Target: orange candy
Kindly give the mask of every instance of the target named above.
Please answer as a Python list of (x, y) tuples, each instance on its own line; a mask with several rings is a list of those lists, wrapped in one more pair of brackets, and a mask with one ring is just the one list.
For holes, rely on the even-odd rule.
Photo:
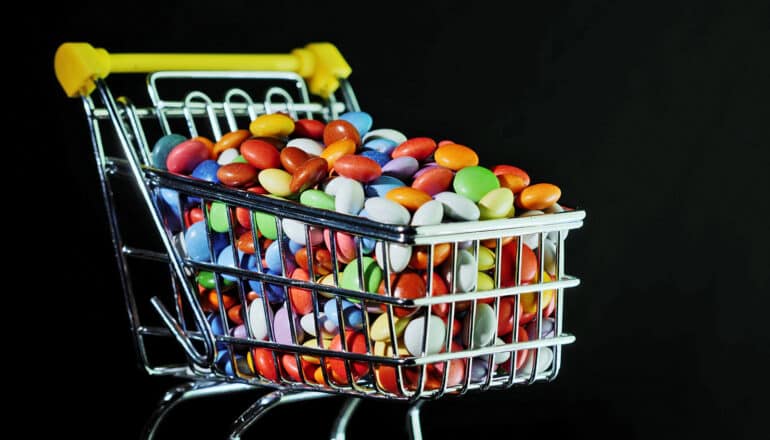
[[(313, 308), (312, 293), (308, 290), (295, 287), (289, 287), (289, 296), (292, 306), (297, 314), (304, 315), (312, 312)], [(296, 268), (291, 275), (291, 278), (296, 280), (307, 281), (309, 280), (309, 276), (308, 272), (301, 268)]]
[(216, 155), (214, 152), (215, 144), (209, 139), (205, 137), (201, 136), (197, 136), (192, 139), (200, 142), (204, 144), (209, 151), (210, 153), (210, 158), (212, 159), (216, 159)]
[(471, 149), (469, 147), (457, 144), (446, 144), (437, 148), (434, 153), (434, 158), (437, 164), (446, 168), (453, 170), (458, 170), (465, 167), (478, 165), (479, 161), (478, 155)]
[[(367, 354), (365, 337), (361, 331), (346, 331), (346, 340), (348, 348), (348, 352)], [(327, 358), (327, 371), (331, 372), (334, 379), (343, 384), (347, 384), (346, 363), (344, 359), (340, 358)], [(365, 362), (356, 362), (350, 361), (350, 367), (353, 378), (356, 379), (366, 374), (369, 370), (369, 364)], [(342, 351), (340, 334), (336, 334), (329, 346), (329, 350)]]
[[(415, 247), (413, 250), (412, 256), (409, 262), (409, 266), (414, 269), (421, 270), (427, 269), (428, 251), (428, 247)], [(451, 245), (448, 243), (441, 243), (434, 246), (434, 253), (432, 262), (434, 267), (439, 265), (446, 261), (451, 252)]]
[(399, 204), (411, 211), (414, 211), (424, 204), (432, 200), (431, 196), (423, 191), (414, 188), (403, 186), (391, 190), (386, 194), (386, 198)]
[(520, 176), (512, 174), (502, 174), (497, 176), (499, 182), (501, 187), (510, 189), (514, 194), (518, 193), (528, 186), (525, 179)]
[(217, 141), (213, 148), (213, 156), (218, 157), (221, 152), (227, 149), (232, 148), (237, 148), (247, 139), (251, 136), (250, 132), (247, 130), (235, 130), (237, 131), (230, 132), (222, 136), (219, 141)]
[(328, 164), (328, 171), (332, 170), (337, 160), (343, 156), (350, 154), (354, 154), (356, 150), (356, 144), (353, 140), (347, 139), (341, 139), (327, 145), (321, 153), (320, 157), (325, 159)]
[(534, 210), (542, 210), (550, 207), (557, 203), (561, 195), (561, 191), (560, 188), (552, 184), (546, 183), (540, 183), (538, 184), (532, 185), (522, 190), (517, 199), (517, 201), (521, 207)]
[(344, 120), (335, 120), (328, 123), (323, 130), (323, 140), (325, 145), (329, 145), (343, 139), (347, 139), (353, 142), (355, 147), (361, 144), (361, 137), (356, 128), (350, 123)]
[(254, 362), (253, 367), (257, 373), (271, 381), (278, 381), (278, 373), (275, 367), (272, 350), (264, 348), (255, 348), (252, 352), (253, 360)]

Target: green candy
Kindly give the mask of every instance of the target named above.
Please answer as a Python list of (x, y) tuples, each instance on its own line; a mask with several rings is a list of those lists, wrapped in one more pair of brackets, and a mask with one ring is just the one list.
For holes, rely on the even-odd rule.
[(216, 232), (221, 232), (219, 233), (227, 232), (229, 229), (227, 207), (224, 203), (218, 202), (212, 202), (209, 212), (209, 227)]
[(471, 166), (460, 169), (455, 176), (453, 182), (453, 187), (456, 193), (466, 197), (474, 202), (478, 202), (484, 195), (493, 190), (500, 187), (497, 177), (491, 170), (480, 166)]
[[(376, 293), (382, 280), (382, 272), (373, 258), (367, 257), (361, 259), (364, 277), (364, 287), (367, 292)], [(357, 260), (353, 260), (344, 269), (340, 282), (340, 287), (351, 290), (359, 290), (358, 279), (358, 264)]]
[[(258, 212), (254, 212), (254, 218), (258, 229), (262, 234), (265, 237), (272, 240), (277, 240), (277, 235), (276, 220), (274, 215), (256, 211)], [(266, 195), (268, 197), (276, 199), (285, 200), (284, 198), (272, 195)]]
[[(216, 288), (215, 276), (213, 272), (201, 271), (196, 278), (197, 283), (207, 289), (212, 289)], [(227, 286), (231, 285), (235, 282), (224, 278), (223, 277), (224, 285)]]
[(231, 163), (248, 163), (246, 159), (241, 155), (240, 155), (236, 157)]
[(335, 197), (322, 191), (314, 189), (309, 189), (301, 193), (300, 198), (300, 203), (304, 205), (316, 208), (335, 211)]

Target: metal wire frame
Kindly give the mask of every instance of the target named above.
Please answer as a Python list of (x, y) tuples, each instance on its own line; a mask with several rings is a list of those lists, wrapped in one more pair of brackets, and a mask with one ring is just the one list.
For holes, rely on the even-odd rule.
[[(148, 88), (153, 107), (137, 108), (126, 98), (114, 99), (104, 80), (96, 83), (104, 107), (96, 107), (91, 97), (84, 100), (127, 307), (140, 363), (148, 373), (180, 376), (202, 381), (228, 381), (295, 391), (314, 391), (399, 400), (434, 399), (448, 395), (555, 379), (561, 365), (561, 345), (573, 342), (575, 337), (563, 332), (563, 289), (579, 285), (579, 280), (564, 273), (564, 242), (567, 230), (581, 228), (585, 213), (579, 210), (533, 217), (412, 227), (380, 224), (367, 219), (308, 207), (170, 174), (150, 167), (150, 149), (142, 124), (157, 118), (164, 133), (170, 132), (169, 120), (185, 119), (191, 137), (197, 134), (197, 121), (205, 118), (215, 136), (223, 134), (219, 119), (224, 118), (230, 131), (238, 128), (236, 117), (254, 118), (258, 114), (277, 110), (329, 119), (346, 110), (358, 110), (358, 104), (349, 83), (342, 82), (343, 103), (333, 99), (325, 103), (310, 103), (303, 80), (296, 75), (255, 72), (163, 72), (149, 75)], [(281, 259), (281, 274), (275, 275), (262, 270), (258, 237), (255, 232), (257, 271), (193, 261), (181, 252), (159, 206), (159, 189), (170, 189), (178, 192), (180, 206), (184, 198), (199, 198), (205, 216), (207, 202), (225, 203), (228, 214), (228, 241), (235, 244), (233, 207), (249, 208), (253, 231), (257, 231), (253, 212), (275, 215)], [(382, 306), (387, 314), (390, 356), (375, 355), (370, 338), (366, 338), (366, 354), (350, 352), (343, 318), (340, 322), (342, 352), (300, 345), (288, 288), (303, 288), (312, 293), (315, 334), (321, 336), (319, 294), (336, 300), (338, 316), (343, 317), (342, 298), (360, 300), (363, 311), (365, 335), (370, 327), (368, 310)], [(499, 312), (501, 297), (513, 297), (515, 311), (523, 293), (536, 292), (536, 310), (540, 310), (545, 290), (555, 290), (554, 334), (542, 339), (542, 317), (538, 315), (534, 340), (518, 343), (518, 314), (514, 312), (512, 343), (451, 352), (452, 334), (458, 303), (470, 302), (469, 341), (473, 341), (475, 316), (479, 300), (493, 300), (495, 314)], [(249, 322), (246, 294), (248, 280), (260, 282), (264, 293), (269, 283), (282, 287), (289, 316), (292, 344), (277, 343), (270, 325), (266, 342), (255, 340), (247, 324), (247, 339), (231, 336), (223, 298), (223, 275), (235, 276), (239, 302), (243, 305), (245, 322)], [(390, 264), (384, 264), (385, 295), (364, 292), (364, 277), (361, 260), (364, 238), (381, 242), (385, 261), (390, 261), (388, 243), (427, 247), (427, 296), (416, 299), (393, 298), (390, 282)], [(284, 218), (303, 222), (308, 244), (312, 228), (325, 228), (330, 232), (333, 286), (290, 278), (284, 246), (287, 239), (282, 232)], [(499, 251), (504, 237), (518, 237), (514, 287), (501, 288), (500, 252), (495, 253), (494, 290), (461, 292), (456, 287), (459, 247), (469, 245), (477, 256), (481, 240), (494, 240)], [(322, 368), (323, 384), (313, 383), (299, 367), (299, 383), (279, 375), (279, 381), (268, 380), (254, 371), (242, 371), (237, 362), (245, 347), (272, 349), (275, 371), (281, 371), (277, 352), (291, 354), (299, 366), (302, 356), (316, 356), (325, 367), (329, 358), (344, 359), (347, 382), (340, 384), (331, 379), (327, 368)], [(166, 252), (157, 252), (127, 246), (122, 239), (110, 181), (112, 175), (131, 178), (148, 211)], [(168, 311), (158, 296), (151, 300), (166, 327), (143, 326), (139, 318), (127, 260), (132, 257), (167, 263), (172, 274), (175, 315)], [(272, 87), (265, 102), (255, 103), (243, 89), (229, 89), (223, 101), (215, 101), (201, 91), (192, 91), (182, 100), (165, 100), (159, 95), (157, 82), (178, 78), (280, 80), (294, 82), (301, 100), (295, 103), (287, 91)], [(555, 234), (556, 271), (553, 282), (521, 285), (522, 236), (537, 233), (539, 261), (544, 262), (546, 234)], [(393, 307), (415, 309), (415, 316), (425, 316), (421, 355), (400, 357)], [(220, 317), (226, 332), (215, 335), (199, 301), (191, 274), (200, 270), (212, 271), (215, 278)], [(336, 231), (355, 236), (359, 290), (340, 289)], [(144, 347), (146, 336), (176, 337), (189, 359), (185, 364), (153, 366)], [(451, 243), (451, 295), (432, 296), (433, 264), (436, 244)], [(428, 319), (432, 305), (449, 304), (449, 312), (442, 353), (428, 354), (426, 349), (431, 330)], [(99, 122), (104, 120), (111, 121), (120, 142), (122, 157), (106, 156)], [(396, 366), (398, 393), (384, 391), (372, 371), (379, 365)], [(450, 387), (447, 380), (453, 359), (465, 359), (464, 381)], [(439, 388), (426, 389), (428, 365), (444, 364)], [(533, 353), (529, 375), (517, 374), (516, 364), (521, 353)], [(554, 358), (546, 371), (538, 371), (538, 360), (543, 347), (550, 347)], [(351, 372), (351, 362), (367, 362), (371, 373), (357, 380)], [(493, 369), (494, 355), (509, 352), (508, 373)], [(471, 380), (473, 358), (487, 363), (483, 380)], [(227, 374), (215, 362), (225, 350), (235, 372)], [(419, 369), (416, 383), (405, 383), (406, 368)], [(266, 322), (271, 322), (272, 307), (264, 307)], [(314, 262), (314, 246), (308, 246), (308, 261)], [(540, 263), (539, 280), (543, 280), (545, 265)], [(315, 280), (313, 264), (309, 264), (310, 280)], [(209, 231), (209, 248), (213, 251), (213, 234)], [(192, 313), (192, 321), (186, 320), (184, 309)], [(239, 259), (233, 245), (233, 262)], [(272, 102), (276, 95), (284, 102)]]

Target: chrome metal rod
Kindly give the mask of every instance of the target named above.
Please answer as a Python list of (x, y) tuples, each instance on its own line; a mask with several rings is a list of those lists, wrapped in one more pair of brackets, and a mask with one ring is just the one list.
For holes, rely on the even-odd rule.
[(158, 403), (155, 410), (146, 424), (141, 437), (149, 440), (153, 439), (161, 423), (171, 410), (179, 404), (185, 401), (203, 397), (225, 394), (236, 392), (254, 390), (259, 389), (254, 387), (240, 384), (230, 384), (218, 382), (204, 382), (195, 381), (188, 382), (172, 388), (167, 391)]
[(346, 429), (353, 414), (360, 404), (362, 400), (358, 398), (350, 398), (347, 399), (334, 423), (331, 433), (331, 440), (346, 440)]
[(231, 440), (239, 440), (246, 430), (269, 411), (274, 408), (281, 405), (299, 401), (302, 401), (332, 396), (332, 394), (315, 392), (294, 392), (282, 390), (277, 390), (264, 395), (256, 402), (248, 408), (234, 421), (232, 430), (228, 438)]
[(419, 400), (412, 405), (411, 405), (407, 412), (406, 428), (408, 435), (411, 440), (422, 440), (422, 434), (420, 416), (420, 412), (422, 407), (426, 401), (424, 400)]

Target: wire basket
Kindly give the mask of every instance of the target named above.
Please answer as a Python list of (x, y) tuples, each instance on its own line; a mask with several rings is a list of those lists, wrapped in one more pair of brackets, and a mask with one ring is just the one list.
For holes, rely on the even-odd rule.
[[(183, 377), (202, 383), (224, 383), (277, 388), (283, 392), (308, 391), (374, 398), (417, 401), (555, 379), (559, 372), (563, 345), (575, 341), (573, 336), (563, 331), (564, 289), (578, 285), (580, 280), (564, 273), (567, 231), (581, 227), (585, 211), (573, 210), (530, 217), (453, 223), (418, 227), (389, 225), (172, 174), (151, 166), (151, 143), (161, 135), (175, 133), (219, 139), (264, 113), (285, 112), (296, 118), (335, 119), (340, 113), (360, 110), (344, 67), (326, 45), (306, 48), (315, 57), (315, 71), (287, 62), (289, 55), (231, 60), (214, 56), (164, 56), (110, 55), (113, 64), (104, 70), (115, 72), (157, 71), (146, 76), (151, 104), (137, 107), (126, 97), (115, 98), (103, 78), (107, 74), (88, 64), (103, 51), (64, 44), (57, 55), (57, 72), (68, 94), (82, 98), (90, 130), (127, 307), (140, 363), (148, 373)], [(382, 264), (382, 287), (379, 292), (369, 286), (364, 260), (377, 249), (379, 261), (391, 261), (390, 254), (409, 247), (421, 256), (426, 270), (424, 298), (400, 298), (393, 285), (397, 275), (388, 264)], [(191, 258), (184, 244), (191, 223), (185, 214), (197, 206), (205, 222), (209, 258)], [(492, 251), (492, 260), (486, 270), (495, 288), (478, 291), (478, 282), (467, 282), (467, 276), (476, 277), (481, 246)], [(281, 269), (264, 267), (265, 222), (271, 222)], [(521, 283), (523, 244), (535, 249), (538, 271), (535, 282)], [(308, 277), (292, 276), (297, 263), (292, 250), (303, 243)], [(225, 211), (226, 224), (213, 227), (210, 213), (216, 209)], [(254, 255), (237, 250), (237, 241), (251, 239)], [(340, 288), (342, 277), (354, 277), (358, 289)], [(322, 255), (312, 244), (325, 239), (329, 252)], [(223, 247), (232, 250), (226, 264), (216, 254)], [(148, 347), (161, 340), (159, 361)], [(436, 284), (439, 271), (449, 281), (444, 287)], [(152, 240), (146, 236), (147, 224), (158, 233)], [(148, 296), (156, 317), (146, 313)], [(182, 351), (169, 348), (168, 341), (175, 341)], [(311, 55), (295, 51), (301, 61)], [(129, 243), (132, 232), (140, 244)], [(254, 65), (256, 70), (233, 70)], [(480, 319), (491, 314), (494, 323)], [(166, 290), (155, 279), (165, 279)], [(457, 336), (466, 343), (452, 343)]]

